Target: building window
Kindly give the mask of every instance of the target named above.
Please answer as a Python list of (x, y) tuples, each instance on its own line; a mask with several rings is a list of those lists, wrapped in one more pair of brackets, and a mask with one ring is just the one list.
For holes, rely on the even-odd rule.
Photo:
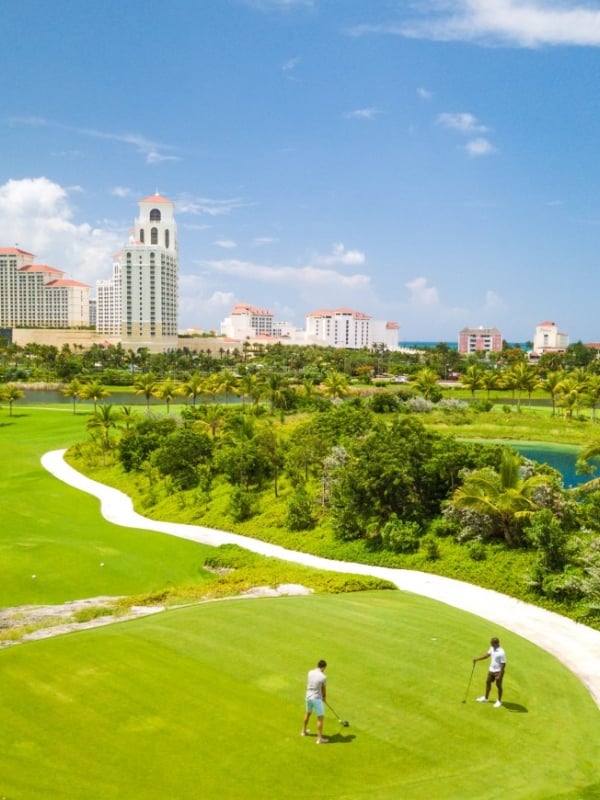
[(140, 242), (143, 244), (145, 240), (144, 229), (140, 229)]
[(156, 222), (160, 222), (161, 220), (161, 213), (159, 209), (154, 208), (150, 212), (150, 218), (149, 216), (150, 221)]
[(170, 245), (170, 234), (168, 229), (166, 230), (165, 231), (165, 247), (168, 249)]
[(154, 227), (151, 230), (151, 244), (153, 245), (157, 245), (158, 243), (158, 229)]

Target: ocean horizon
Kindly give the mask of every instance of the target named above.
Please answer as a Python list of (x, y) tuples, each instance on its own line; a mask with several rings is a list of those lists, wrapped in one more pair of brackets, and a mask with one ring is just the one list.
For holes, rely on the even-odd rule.
[(399, 346), (417, 349), (432, 348), (442, 344), (446, 345), (452, 349), (457, 349), (459, 344), (455, 341), (398, 341)]

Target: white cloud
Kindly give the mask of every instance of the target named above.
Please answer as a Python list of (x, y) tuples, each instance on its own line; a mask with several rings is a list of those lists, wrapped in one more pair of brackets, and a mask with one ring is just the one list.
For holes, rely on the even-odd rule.
[(498, 293), (493, 290), (487, 290), (485, 295), (484, 310), (487, 311), (500, 309), (504, 308), (504, 301), (502, 297)]
[(437, 123), (442, 126), (465, 134), (482, 133), (488, 130), (487, 126), (482, 125), (473, 114), (466, 112), (461, 113), (440, 113), (437, 118)]
[(361, 251), (357, 250), (347, 250), (343, 243), (335, 243), (332, 247), (332, 252), (328, 255), (315, 255), (314, 260), (316, 264), (327, 266), (332, 266), (337, 264), (345, 266), (356, 266), (364, 264), (366, 260), (365, 254)]
[(430, 91), (422, 87), (421, 87), (417, 89), (417, 94), (420, 99), (427, 101), (431, 100), (433, 97), (433, 93)]
[(496, 148), (486, 139), (479, 136), (478, 138), (471, 140), (465, 145), (465, 149), (470, 156), (475, 157), (484, 156), (496, 152)]
[(370, 106), (372, 107), (367, 107), (358, 109), (345, 113), (344, 116), (349, 119), (364, 119), (371, 120), (382, 112), (376, 107)]
[(253, 204), (236, 197), (225, 199), (216, 199), (201, 197), (193, 197), (184, 193), (175, 200), (175, 204), (178, 214), (217, 216), (229, 215), (234, 210), (239, 208), (246, 207)]
[(530, 47), (549, 46), (600, 46), (600, 10), (584, 2), (575, 3), (571, 0), (452, 0), (423, 0), (419, 7), (422, 11), (421, 17), (378, 25), (365, 24), (356, 26), (349, 31), (353, 35), (378, 34), (389, 34), (412, 38), (424, 38), (442, 41), (466, 41), (480, 44)]
[(17, 245), (22, 249), (35, 254), (37, 263), (46, 263), (64, 271), (71, 278), (95, 286), (96, 280), (110, 275), (113, 253), (118, 250), (124, 238), (122, 232), (92, 226), (88, 223), (76, 223), (73, 219), (74, 214), (68, 190), (44, 177), (10, 180), (0, 187), (0, 217), (2, 221), (2, 241), (7, 246)]
[(70, 132), (78, 135), (122, 143), (134, 146), (137, 151), (145, 157), (146, 163), (155, 164), (167, 161), (180, 161), (179, 156), (167, 154), (165, 151), (173, 150), (173, 147), (155, 142), (142, 135), (133, 133), (116, 133), (98, 130), (97, 129), (72, 126), (39, 117), (31, 116), (27, 117), (13, 117), (8, 120), (9, 124), (17, 126), (22, 125), (32, 127), (41, 127), (54, 128)]
[(282, 71), (287, 72), (293, 71), (300, 62), (300, 57), (293, 57), (284, 62), (282, 66)]
[(180, 273), (179, 280), (179, 308), (180, 326), (192, 325), (204, 325), (204, 320), (210, 320), (210, 326), (217, 327), (219, 322), (228, 315), (235, 300), (235, 295), (232, 291), (210, 290), (202, 276)]
[(260, 237), (254, 237), (253, 244), (257, 246), (262, 246), (276, 243), (280, 240), (273, 237), (264, 236)]
[(423, 277), (418, 277), (404, 284), (410, 293), (410, 302), (415, 305), (424, 306), (432, 306), (439, 304), (439, 297), (437, 288), (429, 285), (427, 279)]
[[(488, 131), (488, 127), (483, 124), (472, 114), (468, 112), (456, 113), (446, 113), (438, 114), (437, 120), (437, 124), (443, 127), (457, 132), (463, 135), (472, 136), (476, 134), (484, 133)], [(478, 157), (488, 155), (495, 152), (495, 148), (488, 139), (481, 136), (475, 136), (475, 138), (470, 139), (465, 146), (466, 152), (473, 157)]]
[(237, 247), (236, 242), (232, 240), (228, 240), (220, 239), (222, 240), (217, 240), (213, 242), (214, 245), (224, 249), (233, 249)]
[(266, 282), (272, 284), (283, 284), (290, 287), (302, 287), (314, 289), (320, 287), (335, 286), (356, 289), (360, 289), (369, 285), (370, 281), (369, 277), (361, 274), (347, 275), (328, 269), (321, 269), (310, 265), (301, 267), (277, 266), (268, 265), (245, 261), (233, 260), (207, 261), (201, 262), (203, 266), (220, 273), (242, 278), (246, 280)]
[(132, 190), (126, 187), (116, 186), (111, 191), (111, 195), (121, 198), (126, 198), (132, 196)]

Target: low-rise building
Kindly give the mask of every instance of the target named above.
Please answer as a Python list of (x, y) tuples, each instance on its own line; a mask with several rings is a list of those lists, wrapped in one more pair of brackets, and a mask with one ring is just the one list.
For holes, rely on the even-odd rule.
[(271, 311), (255, 307), (243, 302), (239, 302), (233, 306), (229, 316), (221, 324), (221, 334), (228, 337), (241, 340), (255, 338), (262, 335), (271, 336), (273, 332), (273, 322), (274, 316)]
[(560, 332), (555, 322), (545, 321), (536, 326), (533, 343), (533, 350), (536, 355), (541, 355), (547, 352), (564, 352), (567, 348), (569, 344), (569, 338), (567, 334)]
[(460, 331), (458, 341), (458, 352), (462, 354), (473, 354), (477, 352), (486, 352), (484, 353), (498, 352), (502, 350), (502, 335), (500, 329), (493, 327), (485, 327), (482, 326), (474, 328), (464, 328)]

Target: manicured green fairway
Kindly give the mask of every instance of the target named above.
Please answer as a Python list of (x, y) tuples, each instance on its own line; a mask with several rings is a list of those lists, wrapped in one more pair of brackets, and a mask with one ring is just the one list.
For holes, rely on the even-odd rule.
[[(227, 601), (169, 611), (152, 617), (0, 650), (0, 798), (10, 800), (208, 800), (329, 797), (344, 800), (521, 798), (525, 800), (571, 800), (600, 797), (597, 769), (600, 713), (582, 684), (554, 659), (527, 642), (480, 619), (418, 597), (391, 592)], [(129, 594), (205, 578), (200, 568), (207, 548), (175, 538), (112, 526), (99, 517), (97, 501), (60, 483), (44, 472), (38, 461), (45, 451), (66, 446), (84, 437), (85, 415), (15, 406), (15, 418), (0, 415), (0, 435), (5, 457), (0, 463), (3, 521), (0, 537), (0, 606), (55, 602), (99, 595)], [(329, 660), (329, 702), (352, 726), (342, 729), (328, 712), (326, 727), (332, 744), (316, 748), (313, 737), (300, 738), (305, 673), (321, 656)], [(499, 635), (509, 655), (504, 709), (474, 703), (483, 686), (486, 665), (478, 663), (467, 703), (463, 704), (473, 656), (483, 652), (493, 632)]]
[[(552, 658), (516, 636), (440, 604), (394, 591), (348, 595), (226, 601), (173, 611), (150, 618), (10, 648), (1, 652), (0, 796), (22, 800), (103, 800), (107, 798), (207, 798), (412, 798), (522, 798), (526, 800), (599, 797), (597, 753), (600, 724), (598, 710), (581, 684)], [(313, 737), (300, 738), (305, 671), (323, 656), (329, 661), (329, 698), (335, 710), (352, 725), (342, 729), (328, 712), (325, 725), (332, 743), (318, 748)], [(485, 665), (477, 665), (468, 703), (463, 703), (473, 655), (483, 651), (491, 633), (499, 633), (509, 655), (504, 709), (473, 702), (483, 685)]]
[(66, 447), (86, 437), (85, 425), (87, 414), (73, 415), (69, 409), (46, 410), (33, 406), (23, 408), (15, 406), (12, 419), (4, 412), (0, 417), (0, 437), (4, 456), (0, 461), (0, 491), (2, 498), (2, 525), (0, 531), (0, 606), (11, 606), (29, 603), (55, 603), (93, 596), (134, 594), (163, 588), (168, 585), (203, 580), (208, 576), (199, 569), (209, 549), (194, 543), (112, 525), (100, 518), (97, 500), (58, 481), (41, 468), (40, 457), (48, 450)]

